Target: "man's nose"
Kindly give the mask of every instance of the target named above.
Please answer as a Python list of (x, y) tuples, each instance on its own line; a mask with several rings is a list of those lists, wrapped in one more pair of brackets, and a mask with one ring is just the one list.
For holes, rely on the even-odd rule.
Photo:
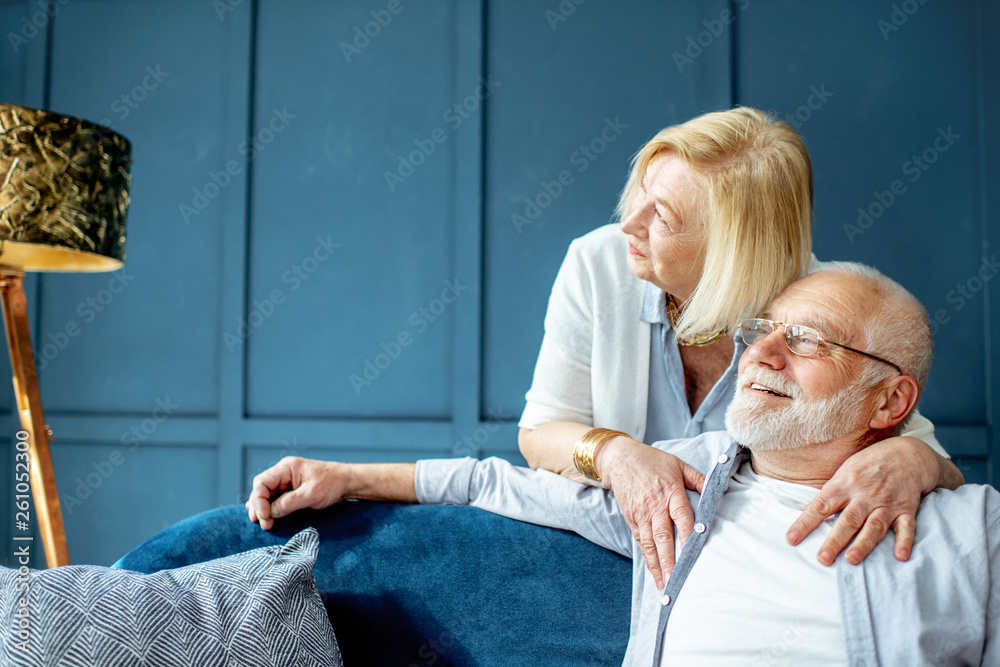
[(785, 343), (783, 330), (777, 329), (767, 335), (759, 337), (756, 341), (747, 351), (749, 359), (759, 364), (764, 365), (776, 370), (784, 367), (787, 357), (791, 353)]

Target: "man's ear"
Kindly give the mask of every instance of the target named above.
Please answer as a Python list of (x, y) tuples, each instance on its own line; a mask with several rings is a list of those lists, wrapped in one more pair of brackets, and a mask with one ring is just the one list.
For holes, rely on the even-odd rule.
[(876, 392), (874, 409), (870, 422), (870, 428), (875, 430), (892, 429), (906, 418), (916, 405), (919, 393), (918, 382), (911, 376), (901, 375), (886, 381)]

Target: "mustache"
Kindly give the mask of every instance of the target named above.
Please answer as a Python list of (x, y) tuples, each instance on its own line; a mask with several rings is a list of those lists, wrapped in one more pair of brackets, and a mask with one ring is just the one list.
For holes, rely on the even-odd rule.
[(748, 388), (750, 384), (756, 382), (795, 399), (801, 398), (802, 393), (799, 385), (785, 378), (780, 374), (766, 367), (754, 365), (748, 365), (740, 375), (737, 382), (738, 388), (743, 389)]

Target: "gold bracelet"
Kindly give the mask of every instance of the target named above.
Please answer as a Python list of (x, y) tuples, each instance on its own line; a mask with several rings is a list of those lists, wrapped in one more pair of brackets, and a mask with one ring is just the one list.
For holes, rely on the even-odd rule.
[(602, 481), (595, 464), (595, 456), (598, 448), (611, 438), (618, 436), (632, 437), (626, 433), (606, 428), (593, 428), (586, 432), (575, 445), (573, 452), (573, 459), (574, 465), (579, 472), (587, 478), (598, 482)]

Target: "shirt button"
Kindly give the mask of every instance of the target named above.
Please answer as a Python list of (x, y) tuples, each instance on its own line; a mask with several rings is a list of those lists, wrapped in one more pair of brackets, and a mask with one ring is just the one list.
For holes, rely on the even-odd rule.
[(694, 530), (695, 532), (700, 534), (705, 532), (706, 528), (706, 527), (703, 523), (699, 522), (694, 525)]
[(666, 606), (670, 604), (671, 599), (669, 595), (665, 595), (661, 600), (661, 604), (662, 606)]
[(853, 575), (849, 574), (845, 576), (845, 583), (849, 585), (853, 585)]
[(723, 464), (727, 462), (728, 462), (729, 458), (726, 454), (722, 454), (718, 459), (718, 463)]

